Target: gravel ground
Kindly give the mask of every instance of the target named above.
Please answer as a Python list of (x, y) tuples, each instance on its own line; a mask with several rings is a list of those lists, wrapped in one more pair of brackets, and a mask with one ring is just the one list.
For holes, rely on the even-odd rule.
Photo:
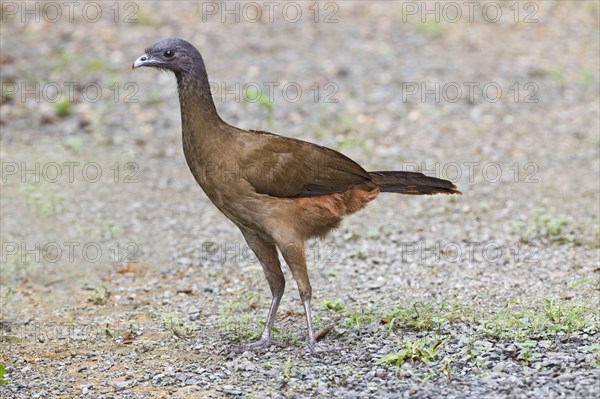
[[(264, 2), (260, 19), (247, 3), (230, 3), (227, 14), (222, 3), (98, 3), (103, 13), (75, 4), (72, 19), (63, 3), (30, 3), (34, 14), (26, 14), (20, 2), (2, 2), (1, 49), (1, 238), (2, 243), (0, 364), (6, 367), (1, 398), (308, 397), (590, 398), (600, 395), (599, 294), (599, 2), (542, 1), (513, 3), (486, 2), (473, 9), (471, 23), (465, 6), (460, 19), (446, 3), (427, 3), (441, 18), (436, 24), (420, 2), (321, 2), (295, 2), (274, 6), (272, 22)], [(402, 197), (384, 194), (323, 241), (309, 242), (309, 268), (314, 291), (315, 325), (324, 331), (324, 342), (340, 350), (315, 356), (303, 350), (305, 320), (290, 272), (274, 335), (286, 344), (261, 353), (232, 353), (231, 346), (257, 336), (271, 296), (259, 266), (245, 248), (241, 234), (208, 201), (189, 173), (181, 150), (179, 109), (174, 77), (151, 70), (131, 70), (131, 63), (152, 43), (172, 35), (188, 39), (202, 51), (222, 117), (237, 126), (266, 129), (339, 149), (370, 170), (393, 169), (420, 170), (453, 180), (464, 193), (459, 197)], [(259, 88), (273, 102), (242, 101), (243, 87)]]

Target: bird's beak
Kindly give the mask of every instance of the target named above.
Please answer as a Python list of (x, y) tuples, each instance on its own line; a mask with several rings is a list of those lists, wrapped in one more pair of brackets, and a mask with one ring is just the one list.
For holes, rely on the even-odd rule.
[(137, 59), (136, 59), (132, 67), (133, 69), (144, 66), (149, 66), (153, 64), (154, 62), (151, 57), (150, 57), (146, 54), (144, 54)]

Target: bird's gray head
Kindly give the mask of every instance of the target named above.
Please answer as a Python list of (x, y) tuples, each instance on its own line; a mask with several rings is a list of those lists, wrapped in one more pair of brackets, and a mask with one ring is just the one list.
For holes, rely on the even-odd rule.
[(204, 69), (204, 64), (200, 54), (194, 46), (185, 40), (177, 38), (173, 38), (163, 40), (153, 45), (146, 49), (144, 54), (137, 59), (133, 65), (133, 69), (144, 66), (173, 71), (176, 73), (188, 73), (192, 72), (199, 67)]

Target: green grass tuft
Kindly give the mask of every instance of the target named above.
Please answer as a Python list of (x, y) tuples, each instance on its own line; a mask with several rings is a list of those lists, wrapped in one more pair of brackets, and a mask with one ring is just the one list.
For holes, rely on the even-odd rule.
[(72, 105), (67, 99), (63, 99), (55, 104), (55, 114), (60, 117), (62, 118), (70, 116), (72, 113)]
[(425, 363), (437, 359), (439, 355), (438, 351), (440, 347), (444, 345), (447, 341), (442, 339), (431, 339), (423, 338), (412, 341), (405, 337), (400, 344), (400, 350), (397, 352), (385, 355), (376, 361), (376, 364), (392, 364), (399, 367), (406, 361), (409, 361), (413, 363), (421, 362)]

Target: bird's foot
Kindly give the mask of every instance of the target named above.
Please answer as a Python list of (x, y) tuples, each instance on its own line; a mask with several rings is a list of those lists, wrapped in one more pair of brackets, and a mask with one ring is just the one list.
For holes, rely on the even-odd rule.
[(257, 341), (245, 344), (235, 345), (232, 351), (240, 353), (247, 351), (262, 351), (266, 350), (269, 346), (273, 345), (282, 346), (280, 347), (286, 346), (281, 342), (272, 340), (269, 338), (262, 338)]
[(332, 346), (329, 346), (321, 343), (313, 342), (308, 342), (305, 347), (307, 350), (314, 354), (326, 352), (336, 352), (340, 350), (340, 348)]

